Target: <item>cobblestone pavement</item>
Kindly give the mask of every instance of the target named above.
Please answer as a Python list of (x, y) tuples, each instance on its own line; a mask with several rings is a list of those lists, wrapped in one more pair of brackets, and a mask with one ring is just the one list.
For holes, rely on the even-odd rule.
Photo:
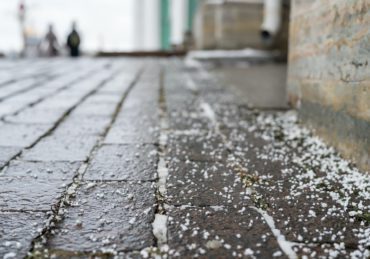
[(76, 61), (57, 59), (34, 61), (0, 61), (0, 256), (6, 258), (96, 258), (122, 258), (175, 257), (228, 258), (232, 257), (253, 258), (368, 258), (370, 254), (370, 176), (343, 159), (307, 129), (299, 125), (294, 111), (260, 111), (250, 108), (246, 102), (201, 68), (186, 68), (181, 60), (119, 59), (81, 59)]

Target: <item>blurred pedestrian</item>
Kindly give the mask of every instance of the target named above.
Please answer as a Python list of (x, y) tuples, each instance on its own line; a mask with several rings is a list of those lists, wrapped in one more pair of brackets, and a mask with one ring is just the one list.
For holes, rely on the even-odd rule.
[(70, 56), (73, 57), (78, 57), (80, 54), (79, 48), (80, 44), (80, 37), (76, 29), (76, 24), (74, 21), (72, 24), (72, 30), (67, 39), (67, 45), (70, 51)]
[(48, 32), (45, 37), (46, 47), (46, 54), (49, 56), (57, 56), (58, 54), (58, 41), (56, 36), (53, 30), (53, 26), (51, 23), (49, 26)]

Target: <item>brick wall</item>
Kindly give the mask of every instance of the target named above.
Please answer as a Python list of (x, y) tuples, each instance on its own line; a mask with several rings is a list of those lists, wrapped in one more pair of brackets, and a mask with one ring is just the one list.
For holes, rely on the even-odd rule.
[(289, 49), (288, 93), (290, 102), (300, 108), (300, 114), (303, 121), (313, 125), (326, 140), (337, 147), (347, 158), (351, 158), (364, 169), (370, 171), (370, 0), (338, 0), (334, 1), (322, 0), (293, 0), (291, 15)]

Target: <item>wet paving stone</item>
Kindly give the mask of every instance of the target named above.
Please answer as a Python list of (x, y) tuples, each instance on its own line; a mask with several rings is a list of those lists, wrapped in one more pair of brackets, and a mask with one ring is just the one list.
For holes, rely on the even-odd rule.
[(204, 95), (204, 100), (212, 104), (214, 103), (223, 104), (238, 104), (242, 105), (247, 104), (247, 101), (242, 99), (238, 97), (234, 94), (228, 91), (222, 90), (210, 90), (212, 91), (208, 91), (202, 95)]
[(56, 230), (54, 235), (50, 237), (47, 246), (51, 251), (56, 250), (83, 252), (102, 251), (111, 249), (115, 251), (126, 251), (140, 250), (154, 244), (151, 223), (154, 217), (154, 209), (153, 204), (155, 203), (154, 190), (151, 183), (145, 183), (137, 184), (133, 183), (117, 182), (101, 183), (103, 182), (85, 182), (78, 190), (76, 194), (76, 199), (65, 214), (65, 219), (61, 222)]
[(126, 116), (135, 113), (134, 116), (135, 117), (140, 114), (140, 116), (149, 116), (143, 111), (147, 110), (150, 106), (151, 108), (157, 106), (157, 102), (156, 100), (144, 101), (137, 98), (131, 98), (132, 93), (131, 91), (124, 101), (117, 118), (119, 119), (122, 116)]
[(220, 136), (215, 134), (199, 135), (189, 135), (173, 134), (169, 134), (168, 152), (169, 156), (184, 161), (188, 160), (193, 161), (222, 161), (226, 159), (228, 154), (226, 147), (222, 140)]
[(45, 213), (39, 212), (0, 212), (0, 258), (21, 258), (25, 257), (31, 248), (32, 240), (38, 236), (44, 226), (47, 219)]
[(232, 129), (239, 128), (241, 132), (248, 133), (247, 128), (253, 125), (254, 119), (255, 121), (257, 114), (258, 116), (258, 111), (254, 110), (250, 108), (246, 105), (226, 104), (213, 103), (211, 106), (220, 124), (224, 127), (228, 129)]
[(151, 104), (144, 103), (140, 100), (134, 102), (134, 103), (127, 101), (123, 104), (122, 108), (116, 118), (116, 123), (123, 126), (124, 124), (130, 125), (133, 127), (141, 126), (146, 127), (154, 127), (158, 124), (159, 116), (159, 112), (157, 109), (157, 103)]
[(188, 95), (186, 99), (183, 95), (176, 93), (178, 94), (171, 94), (169, 97), (167, 93), (166, 96), (166, 107), (169, 113), (170, 112), (175, 112), (180, 110), (184, 111), (188, 111), (188, 109), (195, 106), (198, 100), (198, 98), (196, 96), (192, 95)]
[(287, 239), (293, 242), (311, 244), (324, 244), (343, 243), (347, 249), (355, 248), (358, 241), (355, 230), (361, 228), (362, 223), (358, 218), (350, 216), (348, 210), (338, 205), (332, 198), (328, 192), (313, 190), (309, 188), (295, 188), (300, 184), (291, 177), (291, 179), (278, 180), (274, 180), (270, 182), (265, 181), (265, 184), (256, 184), (255, 189), (263, 203), (267, 205), (266, 210), (274, 219), (277, 228), (282, 230)]
[(83, 161), (87, 160), (88, 156), (98, 140), (98, 136), (92, 136), (86, 135), (74, 136), (68, 135), (62, 136), (51, 136), (44, 139), (31, 149), (25, 151), (22, 155), (22, 160), (35, 161), (68, 161), (70, 162)]
[(192, 111), (176, 110), (178, 111), (173, 111), (168, 113), (168, 116), (169, 128), (173, 130), (184, 130), (201, 131), (208, 130), (212, 128), (212, 126), (209, 120), (203, 116), (201, 116), (200, 112), (196, 110)]
[(92, 101), (84, 104), (74, 111), (74, 116), (80, 116), (78, 115), (85, 116), (90, 116), (97, 117), (101, 116), (106, 117), (112, 117), (116, 109), (116, 106), (111, 104), (112, 103), (104, 103), (92, 102)]
[[(89, 97), (84, 103), (88, 105), (95, 104), (106, 104), (119, 103), (122, 98), (122, 96), (118, 94), (108, 92), (104, 91), (106, 89), (103, 87), (97, 91), (97, 93)], [(125, 92), (123, 91), (128, 89), (124, 89), (120, 92)]]
[(44, 108), (40, 109), (36, 108), (30, 108), (32, 109), (27, 109), (13, 116), (9, 116), (5, 117), (5, 120), (12, 123), (16, 123), (33, 124), (35, 123), (40, 124), (53, 124), (57, 122), (64, 115), (66, 111), (65, 109), (57, 108), (47, 108), (49, 109)]
[(158, 143), (159, 131), (158, 124), (159, 124), (156, 116), (152, 117), (147, 114), (142, 116), (141, 112), (135, 116), (134, 116), (128, 112), (126, 114), (125, 110), (122, 110), (122, 114), (118, 116), (116, 121), (109, 131), (103, 143), (110, 144), (153, 144)]
[(0, 211), (15, 210), (29, 210), (34, 211), (39, 210), (46, 211), (50, 211), (52, 207), (58, 203), (65, 190), (67, 185), (71, 183), (73, 179), (67, 180), (51, 180), (30, 176), (24, 177), (0, 177), (0, 186), (3, 186), (0, 190)]
[(54, 249), (49, 249), (47, 255), (53, 258), (68, 259), (88, 259), (92, 258), (107, 259), (115, 258), (120, 259), (142, 259), (143, 257), (140, 253), (140, 251), (128, 252), (113, 252), (108, 251), (102, 252), (81, 252), (69, 251)]
[(250, 131), (245, 132), (248, 128), (243, 129), (237, 128), (227, 131), (228, 137), (234, 144), (232, 155), (243, 169), (243, 178), (255, 180), (249, 183), (252, 195), (252, 199), (256, 206), (264, 210), (273, 218), (275, 225), (287, 239), (294, 244), (294, 249), (298, 256), (349, 258), (355, 256), (364, 257), (369, 241), (369, 234), (368, 221), (364, 216), (370, 204), (367, 193), (369, 178), (355, 170), (339, 157), (332, 150), (327, 148), (316, 138), (312, 138), (305, 129), (297, 128), (294, 118), (286, 114), (274, 114), (270, 113), (257, 115)]
[(135, 132), (129, 133), (124, 131), (118, 127), (112, 127), (105, 140), (104, 141), (105, 144), (154, 144), (158, 143), (158, 138), (159, 134), (157, 130), (157, 128), (140, 128)]
[[(258, 111), (253, 109), (204, 69), (188, 69), (181, 60), (118, 59), (99, 61), (84, 60), (78, 69), (69, 66), (69, 61), (59, 60), (36, 63), (30, 68), (28, 63), (22, 63), (22, 69), (13, 64), (13, 69), (21, 74), (14, 76), (13, 84), (7, 83), (9, 69), (0, 73), (6, 79), (1, 87), (16, 94), (0, 103), (0, 162), (0, 199), (0, 256), (22, 258), (33, 248), (33, 257), (77, 258), (138, 258), (162, 255), (184, 258), (284, 258), (288, 255), (292, 258), (369, 258), (370, 241), (369, 214), (370, 203), (369, 192), (370, 178), (331, 151), (298, 122), (294, 112)], [(25, 89), (21, 85), (33, 77), (42, 79), (44, 84)], [(50, 80), (44, 76), (62, 74), (63, 80)], [(165, 231), (167, 241), (153, 234), (159, 230)], [(32, 245), (41, 228), (48, 230)], [(168, 216), (167, 228), (160, 221)], [(90, 71), (85, 79), (77, 78)], [(46, 222), (46, 214), (54, 220)], [(22, 87), (13, 90), (9, 85)], [(116, 110), (123, 99), (118, 115)], [(165, 215), (156, 218), (155, 213)]]
[(257, 212), (248, 208), (242, 211), (230, 210), (220, 207), (210, 207), (196, 208), (187, 206), (180, 208), (173, 208), (168, 211), (169, 218), (168, 229), (168, 237), (170, 250), (170, 254), (182, 257), (192, 258), (196, 257), (205, 258), (229, 258), (233, 257), (248, 258), (253, 256), (257, 258), (271, 258), (275, 255), (280, 255), (280, 258), (284, 258), (278, 245), (268, 226)]
[(9, 161), (18, 154), (20, 153), (21, 149), (22, 148), (16, 147), (1, 147), (0, 145), (0, 168), (1, 168)]
[(226, 167), (224, 164), (215, 162), (187, 162), (179, 161), (177, 162), (171, 161), (168, 166), (169, 175), (167, 181), (167, 193), (166, 200), (169, 204), (174, 205), (210, 206), (229, 206), (235, 208), (241, 208), (252, 204), (246, 189), (243, 185), (239, 176), (231, 169)]
[[(135, 94), (134, 92), (131, 92), (125, 101), (122, 108), (122, 114), (124, 114), (126, 110), (131, 110), (131, 114), (132, 112), (134, 114), (143, 112), (145, 113), (146, 116), (156, 116), (158, 113), (158, 93), (151, 93), (147, 91), (147, 93), (143, 88), (143, 93), (139, 93)], [(149, 115), (145, 112), (147, 112), (150, 111)], [(135, 87), (133, 91), (138, 88)]]
[(77, 162), (73, 163), (65, 162), (32, 162), (16, 160), (10, 163), (8, 167), (4, 169), (0, 175), (0, 178), (11, 178), (19, 178), (28, 177), (37, 179), (50, 180), (66, 180), (70, 181), (76, 174), (81, 163)]
[(51, 128), (51, 125), (31, 124), (20, 124), (0, 123), (0, 146), (15, 147), (27, 147), (31, 145), (43, 135)]
[(124, 180), (147, 181), (151, 181), (156, 179), (156, 173), (158, 157), (157, 150), (154, 145), (146, 144), (130, 144), (126, 145), (105, 145), (101, 146), (92, 160), (84, 176), (84, 179), (89, 180)]
[(81, 136), (99, 136), (103, 134), (109, 126), (111, 122), (111, 117), (79, 116), (73, 112), (62, 124), (53, 132), (56, 137), (64, 138), (66, 136), (78, 138)]

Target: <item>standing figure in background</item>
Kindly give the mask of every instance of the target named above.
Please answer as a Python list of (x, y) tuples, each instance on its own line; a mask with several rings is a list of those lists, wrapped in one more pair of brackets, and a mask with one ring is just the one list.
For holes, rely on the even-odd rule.
[(70, 50), (70, 56), (73, 57), (77, 57), (80, 55), (79, 51), (80, 41), (80, 37), (77, 31), (76, 30), (76, 24), (74, 21), (72, 24), (72, 30), (67, 39), (67, 45)]
[(57, 56), (58, 54), (58, 41), (56, 36), (54, 32), (53, 31), (53, 27), (50, 23), (48, 32), (45, 37), (45, 41), (47, 45), (46, 47), (46, 51), (48, 56)]

